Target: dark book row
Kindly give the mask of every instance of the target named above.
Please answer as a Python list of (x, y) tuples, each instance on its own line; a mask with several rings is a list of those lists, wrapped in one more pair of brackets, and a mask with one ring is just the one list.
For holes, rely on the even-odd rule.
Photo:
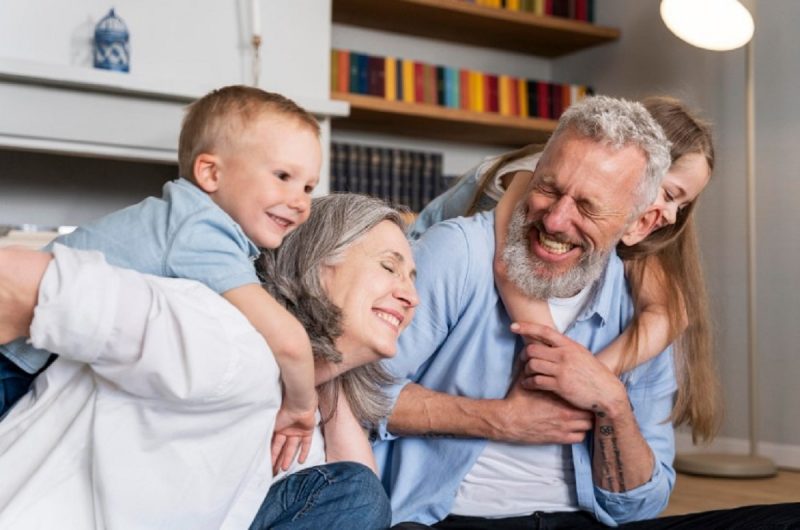
[(442, 175), (442, 154), (438, 153), (334, 142), (331, 145), (331, 192), (349, 192), (372, 195), (384, 199), (393, 204), (405, 206), (417, 213), (430, 201), (446, 189), (450, 179)]

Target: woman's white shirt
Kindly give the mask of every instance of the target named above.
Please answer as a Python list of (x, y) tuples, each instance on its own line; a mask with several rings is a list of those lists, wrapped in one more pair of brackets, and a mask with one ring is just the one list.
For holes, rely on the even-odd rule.
[[(0, 528), (56, 528), (239, 529), (248, 527), (272, 483), (269, 447), (280, 398), (279, 369), (264, 339), (235, 308), (205, 286), (195, 282), (154, 277), (108, 266), (100, 254), (58, 247), (43, 279), (30, 333), (34, 346), (57, 352), (60, 356), (35, 382), (34, 388), (0, 421)], [(305, 466), (321, 464), (318, 432), (315, 452)]]

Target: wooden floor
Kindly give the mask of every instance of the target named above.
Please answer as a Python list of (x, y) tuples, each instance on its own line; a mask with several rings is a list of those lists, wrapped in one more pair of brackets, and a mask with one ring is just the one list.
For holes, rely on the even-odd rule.
[(682, 474), (678, 474), (676, 484), (668, 506), (663, 515), (672, 515), (757, 504), (770, 504), (786, 502), (800, 502), (800, 471), (780, 471), (776, 477), (765, 479), (727, 479), (709, 478)]

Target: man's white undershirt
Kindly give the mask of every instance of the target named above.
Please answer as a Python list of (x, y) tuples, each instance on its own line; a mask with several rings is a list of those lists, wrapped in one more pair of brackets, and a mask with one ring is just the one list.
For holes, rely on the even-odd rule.
[[(527, 445), (497, 442), (490, 440), (473, 466), (461, 482), (451, 512), (451, 514), (487, 517), (510, 517), (528, 515), (536, 511), (552, 512), (563, 511), (574, 511), (578, 510), (574, 481), (574, 473), (570, 445)], [(591, 291), (590, 285), (571, 298), (547, 300), (558, 332), (563, 332), (575, 319), (583, 307)]]

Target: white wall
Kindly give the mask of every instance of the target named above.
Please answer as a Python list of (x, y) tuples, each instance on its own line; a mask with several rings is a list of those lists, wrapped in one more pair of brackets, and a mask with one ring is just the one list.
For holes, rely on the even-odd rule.
[[(715, 124), (717, 165), (711, 184), (703, 197), (698, 213), (702, 248), (717, 328), (718, 356), (727, 409), (723, 438), (747, 438), (746, 363), (746, 265), (744, 145), (744, 50), (716, 53), (694, 48), (672, 36), (659, 19), (657, 2), (637, 2), (622, 0), (597, 0), (598, 22), (620, 27), (623, 37), (618, 43), (554, 61), (552, 75), (569, 80), (574, 77), (591, 79), (598, 92), (634, 98), (654, 93), (665, 93), (679, 96), (703, 112)], [(775, 447), (800, 446), (800, 424), (795, 420), (800, 399), (800, 325), (800, 297), (793, 286), (800, 284), (800, 240), (796, 228), (800, 223), (800, 179), (796, 168), (800, 166), (800, 151), (794, 146), (800, 132), (800, 108), (796, 102), (796, 87), (800, 85), (797, 57), (800, 37), (796, 29), (800, 19), (800, 3), (793, 0), (774, 0), (756, 3), (756, 45), (757, 196), (758, 228), (757, 267), (760, 369), (759, 373), (760, 423), (761, 439)], [(800, 451), (793, 451), (792, 462), (783, 462), (800, 468)]]
[[(212, 88), (235, 83), (252, 84), (250, 0), (175, 0), (151, 1), (119, 0), (113, 4), (118, 15), (126, 22), (131, 35), (131, 74), (105, 73), (154, 90), (201, 95)], [(15, 146), (63, 153), (71, 150), (71, 144), (92, 142), (91, 149), (81, 151), (105, 155), (104, 149), (123, 151), (131, 145), (169, 152), (176, 147), (183, 102), (97, 92), (81, 88), (42, 87), (6, 77), (0, 81), (0, 135), (4, 148)], [(128, 182), (141, 177), (142, 165), (114, 165), (107, 178), (86, 178), (81, 175), (65, 175), (65, 179), (50, 179), (45, 161), (33, 162), (25, 155), (25, 163), (14, 163), (14, 175), (5, 166), (0, 181), (0, 223), (77, 224), (139, 200), (161, 186), (129, 186)], [(303, 104), (329, 99), (330, 0), (260, 0), (263, 36), (260, 87), (288, 95)], [(25, 61), (61, 72), (70, 66), (91, 73), (93, 26), (106, 14), (111, 4), (97, 0), (6, 0), (0, 3), (0, 61)], [(323, 123), (323, 145), (327, 146), (329, 126), (326, 119)], [(78, 161), (58, 168), (82, 167)], [(83, 182), (83, 190), (65, 182)], [(57, 142), (42, 141), (50, 132)], [(327, 183), (327, 157), (322, 175)], [(167, 171), (162, 180), (174, 177), (173, 171)], [(12, 160), (21, 156), (6, 154), (4, 160)]]

